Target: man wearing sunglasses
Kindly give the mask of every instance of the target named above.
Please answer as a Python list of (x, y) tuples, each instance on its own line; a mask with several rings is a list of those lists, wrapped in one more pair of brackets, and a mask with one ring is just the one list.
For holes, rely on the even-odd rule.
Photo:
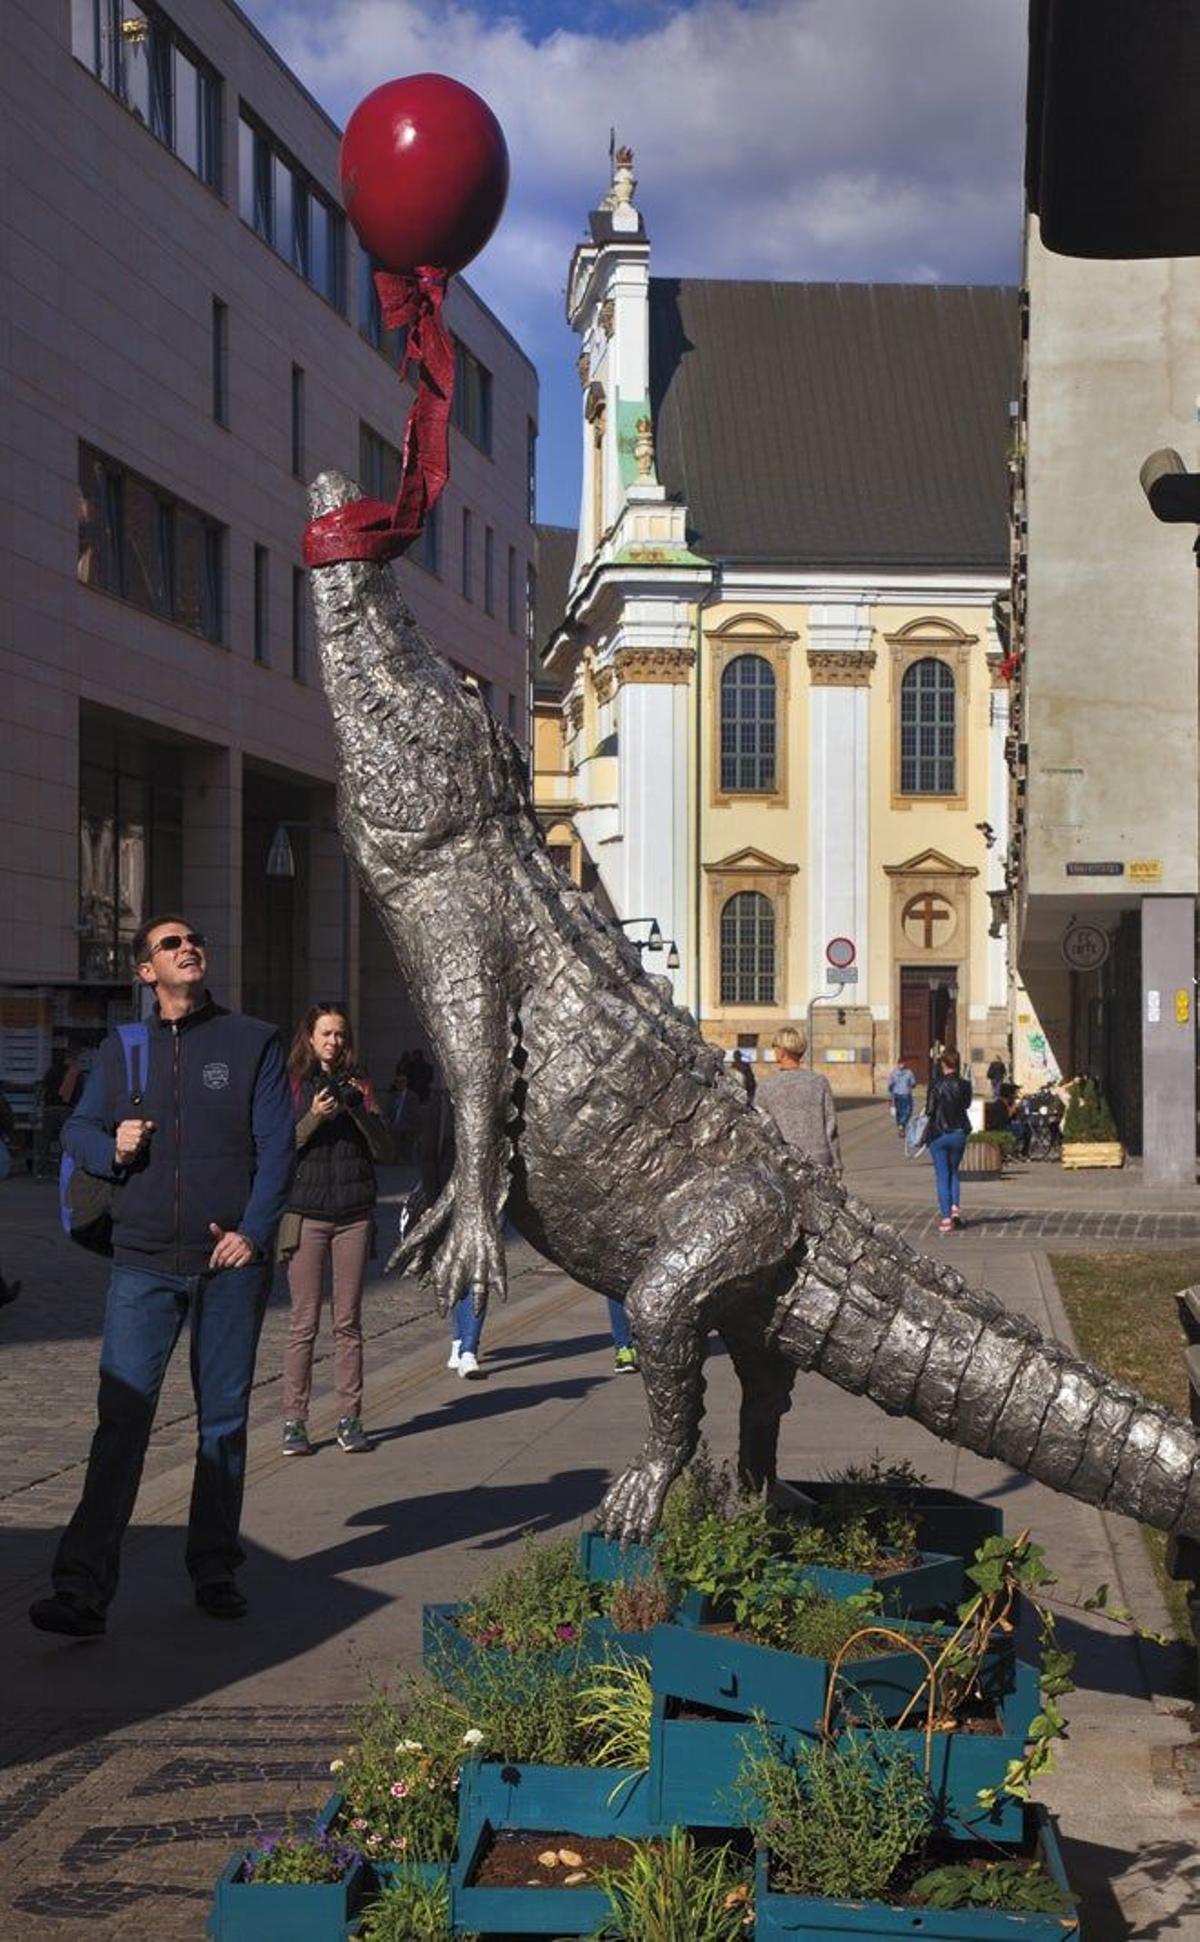
[(148, 1058), (139, 1043), (127, 1055), (115, 1031), (106, 1038), (61, 1142), (78, 1167), (113, 1182), (113, 1259), (101, 1352), (98, 1416), (82, 1498), (57, 1550), (52, 1571), (53, 1595), (34, 1602), (29, 1615), (37, 1629), (73, 1637), (100, 1637), (117, 1583), (121, 1542), (134, 1505), (161, 1383), (184, 1322), (188, 1323), (199, 1436), (185, 1556), (199, 1609), (212, 1618), (240, 1618), (247, 1608), (234, 1576), (244, 1557), (238, 1542), (244, 1480), (247, 1416), (258, 1339), (269, 1287), (274, 1232), (287, 1201), (294, 1160), (294, 1117), (279, 1039), (272, 1025), (225, 1009), (208, 995), (205, 937), (180, 917), (150, 918), (137, 932), (131, 949), (138, 978), (154, 991), (156, 1003), (147, 1027)]

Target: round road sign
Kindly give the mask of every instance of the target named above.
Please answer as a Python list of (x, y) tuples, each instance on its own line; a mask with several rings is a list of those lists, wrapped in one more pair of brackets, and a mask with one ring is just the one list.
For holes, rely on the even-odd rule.
[(855, 944), (848, 938), (839, 936), (830, 940), (826, 947), (827, 962), (836, 969), (842, 970), (847, 969), (854, 964), (857, 955)]
[(1087, 923), (1075, 923), (1068, 928), (1062, 940), (1061, 949), (1064, 960), (1071, 968), (1081, 971), (1096, 971), (1105, 963), (1110, 953), (1111, 941), (1109, 935), (1097, 926)]

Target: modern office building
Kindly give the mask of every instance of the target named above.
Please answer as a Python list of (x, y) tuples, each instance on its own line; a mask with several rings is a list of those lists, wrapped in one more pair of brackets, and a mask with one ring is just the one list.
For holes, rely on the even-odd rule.
[[(380, 930), (347, 875), (333, 824), (334, 749), (314, 661), (301, 544), (307, 479), (331, 464), (390, 496), (411, 387), (397, 378), (398, 342), (382, 328), (369, 268), (342, 215), (337, 190), (338, 129), (229, 0), (11, 0), (0, 84), (6, 140), (0, 363), (4, 391), (0, 611), (0, 1077), (27, 1081), (45, 1066), (52, 1044), (78, 1049), (131, 1004), (127, 941), (148, 910), (182, 907), (210, 936), (216, 995), (287, 1026), (314, 998), (357, 999), (364, 1051), (381, 1076), (413, 1036), (412, 1020)], [(523, 742), (527, 736), (528, 640), (536, 561), (531, 481), (538, 406), (536, 372), (502, 324), (458, 277), (446, 305), (459, 350), (449, 486), (419, 547), (395, 569), (417, 619)]]

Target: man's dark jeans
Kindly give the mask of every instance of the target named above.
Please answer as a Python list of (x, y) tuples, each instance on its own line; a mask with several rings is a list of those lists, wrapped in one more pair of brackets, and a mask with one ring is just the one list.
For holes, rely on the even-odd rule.
[(259, 1264), (203, 1276), (178, 1276), (115, 1265), (108, 1290), (100, 1370), (98, 1415), (81, 1502), (60, 1543), (52, 1572), (54, 1590), (67, 1604), (103, 1614), (117, 1587), (121, 1542), (133, 1510), (162, 1381), (185, 1320), (190, 1320), (191, 1375), (198, 1420), (198, 1442), (186, 1552), (187, 1567), (196, 1585), (231, 1579), (244, 1557), (238, 1542), (244, 1483), (247, 1417), (257, 1345), (269, 1288), (270, 1266)]

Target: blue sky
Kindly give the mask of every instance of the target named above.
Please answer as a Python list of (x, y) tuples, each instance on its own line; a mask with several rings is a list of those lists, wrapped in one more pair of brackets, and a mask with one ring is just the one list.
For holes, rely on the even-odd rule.
[(657, 275), (863, 281), (1016, 281), (1019, 266), (1025, 15), (1023, 0), (609, 0), (586, 9), (538, 0), (507, 7), (447, 0), (243, 0), (242, 6), (332, 116), (343, 124), (358, 100), (382, 80), (435, 69), (462, 80), (486, 97), (504, 126), (514, 166), (508, 208), (494, 239), (465, 274), (532, 356), (540, 376), (539, 518), (572, 526), (577, 519), (580, 451), (577, 343), (563, 319), (563, 295), (571, 250), (607, 184), (609, 128), (634, 149), (638, 192)]

